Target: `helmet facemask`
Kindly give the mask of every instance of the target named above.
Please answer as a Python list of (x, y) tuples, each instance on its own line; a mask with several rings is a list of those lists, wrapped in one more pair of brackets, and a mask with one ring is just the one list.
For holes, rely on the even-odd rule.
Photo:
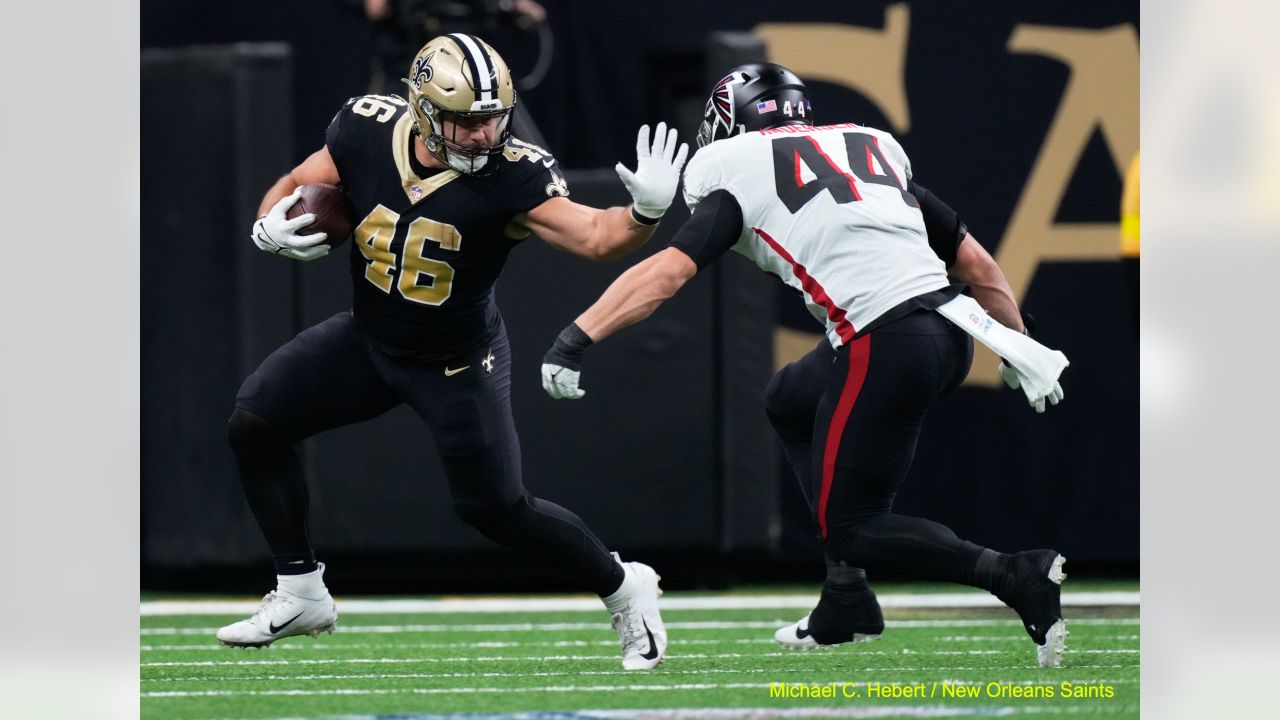
[[(466, 175), (479, 175), (491, 172), (497, 167), (497, 157), (503, 153), (511, 135), (511, 119), (515, 105), (495, 110), (455, 111), (438, 106), (429, 98), (416, 92), (410, 86), (410, 106), (416, 121), (416, 129), (430, 153), (451, 168)], [(492, 145), (471, 144), (467, 138), (470, 127), (494, 121), (498, 121), (492, 135)]]
[[(476, 36), (455, 33), (430, 40), (419, 52), (410, 67), (409, 76), (404, 81), (408, 87), (408, 103), (418, 134), (431, 155), (450, 168), (467, 175), (483, 174), (494, 171), (511, 135), (511, 119), (517, 102), (509, 69), (498, 53)], [(485, 132), (488, 143), (477, 144), (471, 139), (477, 125), (487, 125)]]

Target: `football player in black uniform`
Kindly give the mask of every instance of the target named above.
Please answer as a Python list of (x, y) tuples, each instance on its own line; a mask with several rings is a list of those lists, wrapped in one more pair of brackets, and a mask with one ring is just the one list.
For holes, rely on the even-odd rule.
[[(987, 589), (1019, 613), (1035, 644), (1040, 665), (1058, 666), (1067, 635), (1060, 607), (1063, 556), (1050, 549), (1004, 554), (963, 540), (942, 524), (892, 512), (893, 500), (908, 471), (927, 410), (964, 380), (971, 360), (972, 339), (936, 309), (952, 305), (962, 288), (949, 278), (966, 283), (996, 323), (1025, 333), (1023, 318), (1002, 271), (946, 205), (911, 179), (909, 161), (890, 135), (846, 123), (815, 128), (805, 85), (783, 66), (766, 63), (735, 67), (716, 87), (706, 105), (698, 152), (684, 175), (684, 192), (693, 214), (666, 248), (626, 271), (557, 338), (543, 360), (543, 385), (554, 398), (577, 398), (584, 350), (620, 329), (644, 320), (703, 268), (732, 248), (803, 291), (811, 309), (827, 326), (827, 337), (808, 355), (777, 373), (765, 393), (766, 410), (814, 512), (828, 563), (828, 579), (814, 612), (774, 635), (784, 647), (805, 648), (871, 639), (883, 631), (882, 614), (862, 568), (910, 573), (919, 578), (957, 582)], [(1056, 382), (1028, 400), (1039, 412), (1062, 398)], [(1001, 362), (1000, 375), (1018, 389), (1023, 371)], [(1017, 346), (1030, 342), (1006, 330)]]
[(648, 126), (640, 128), (637, 170), (616, 166), (635, 203), (603, 210), (574, 203), (554, 158), (547, 151), (510, 136), (509, 124), (516, 99), (508, 66), (488, 44), (469, 34), (436, 37), (421, 49), (409, 68), (407, 96), (354, 97), (330, 122), (325, 145), (267, 191), (252, 237), (261, 250), (309, 261), (328, 253), (323, 233), (297, 235), (315, 216), (285, 217), (305, 183), (342, 183), (359, 217), (350, 253), (354, 306), (303, 332), (270, 355), (242, 385), (228, 429), (246, 495), (274, 556), (279, 583), (254, 616), (218, 630), (218, 639), (229, 646), (263, 646), (285, 636), (333, 631), (338, 616), (306, 532), (306, 486), (293, 445), (320, 432), (375, 417), (407, 402), (431, 428), (458, 515), (492, 540), (548, 556), (602, 597), (622, 642), (625, 669), (651, 669), (661, 661), (667, 638), (657, 607), (658, 576), (645, 564), (620, 562), (575, 514), (524, 489), (520, 453), (510, 402), (510, 348), (493, 289), (510, 250), (532, 232), (558, 248), (591, 259), (616, 259), (645, 243), (672, 200), (688, 150), (660, 123), (650, 142)]

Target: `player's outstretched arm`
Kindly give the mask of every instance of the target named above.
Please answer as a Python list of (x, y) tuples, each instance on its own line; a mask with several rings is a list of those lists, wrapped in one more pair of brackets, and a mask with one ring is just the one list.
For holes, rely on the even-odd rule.
[(278, 180), (269, 188), (260, 204), (258, 218), (251, 231), (253, 242), (263, 251), (305, 261), (314, 260), (327, 254), (330, 248), (323, 243), (327, 240), (327, 233), (316, 233), (300, 236), (296, 233), (314, 222), (315, 214), (307, 213), (292, 219), (286, 217), (287, 211), (298, 201), (301, 186), (314, 183), (337, 184), (340, 180), (337, 168), (326, 147), (322, 147), (303, 162)]
[[(978, 306), (1003, 325), (1027, 334), (1034, 330), (1034, 320), (1030, 315), (1020, 312), (1011, 289), (1001, 269), (970, 233), (952, 208), (926, 188), (911, 180), (907, 189), (916, 197), (923, 216), (930, 246), (947, 267), (951, 275), (969, 284)], [(1028, 399), (1037, 412), (1044, 413), (1046, 400), (1052, 405), (1057, 405), (1065, 395), (1057, 378), (1045, 396), (1028, 395)], [(1003, 358), (996, 369), (1003, 381), (1013, 389), (1018, 389), (1024, 385), (1022, 372)]]
[(993, 317), (1007, 327), (1020, 331), (1024, 330), (1016, 301), (1006, 279), (997, 264), (969, 232), (954, 209), (931, 191), (912, 179), (908, 184), (908, 191), (916, 198), (924, 221), (930, 247), (946, 265), (949, 274), (971, 286), (975, 299)]
[(542, 368), (543, 388), (555, 399), (575, 399), (586, 394), (579, 386), (582, 359), (586, 349), (592, 342), (600, 341), (620, 329), (637, 323), (648, 317), (697, 273), (698, 267), (684, 251), (669, 247), (630, 268), (615, 280), (597, 301), (564, 330), (544, 357)]
[[(951, 275), (967, 283), (972, 290), (973, 298), (990, 316), (1006, 327), (1028, 334), (1033, 329), (1028, 326), (1034, 321), (1031, 317), (1020, 312), (1014, 295), (1002, 271), (997, 264), (971, 234), (966, 234), (957, 251), (956, 262), (949, 270)], [(997, 368), (998, 375), (1010, 388), (1019, 389), (1023, 382), (1020, 371), (1006, 360), (1002, 358)], [(1065, 397), (1061, 385), (1055, 381), (1051, 390), (1043, 397), (1028, 399), (1039, 414), (1045, 411), (1045, 400), (1051, 405), (1056, 405)]]
[(520, 222), (553, 246), (592, 260), (611, 260), (619, 258), (640, 247), (650, 238), (673, 199), (679, 182), (680, 172), (688, 153), (687, 144), (681, 144), (677, 152), (677, 131), (660, 122), (650, 141), (649, 126), (641, 126), (637, 141), (637, 169), (633, 172), (620, 163), (615, 168), (634, 200), (632, 206), (601, 209), (584, 206), (562, 197), (552, 198), (526, 213)]
[(1020, 332), (1026, 331), (1014, 294), (1004, 274), (995, 261), (971, 234), (966, 234), (956, 253), (956, 261), (948, 270), (949, 274), (969, 285), (974, 298), (992, 317), (1005, 326)]

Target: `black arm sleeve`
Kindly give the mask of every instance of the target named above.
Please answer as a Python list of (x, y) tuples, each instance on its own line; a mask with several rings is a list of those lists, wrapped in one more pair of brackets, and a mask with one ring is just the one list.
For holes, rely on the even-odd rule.
[(741, 209), (733, 195), (725, 190), (717, 190), (706, 196), (698, 205), (690, 219), (679, 229), (671, 242), (671, 246), (681, 250), (693, 260), (700, 271), (721, 255), (728, 251), (737, 242), (742, 231), (743, 222)]
[(953, 209), (926, 188), (912, 181), (908, 182), (908, 191), (917, 198), (924, 218), (929, 244), (939, 258), (943, 260), (947, 267), (951, 267), (956, 260), (958, 248), (968, 232), (967, 228)]

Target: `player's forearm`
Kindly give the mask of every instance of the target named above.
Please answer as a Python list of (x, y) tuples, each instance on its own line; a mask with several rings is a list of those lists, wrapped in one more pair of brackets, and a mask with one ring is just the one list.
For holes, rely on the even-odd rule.
[(257, 217), (261, 217), (267, 214), (270, 209), (281, 199), (291, 194), (300, 184), (293, 178), (292, 174), (286, 174), (279, 179), (268, 189), (261, 202), (257, 213)]
[(617, 279), (596, 302), (576, 319), (576, 323), (593, 341), (598, 342), (621, 329), (637, 323), (649, 317), (670, 295), (661, 291), (648, 281), (648, 273), (644, 263), (631, 268)]
[(322, 146), (299, 165), (295, 167), (287, 174), (278, 179), (266, 193), (259, 208), (258, 217), (263, 216), (281, 199), (292, 194), (299, 186), (316, 183), (337, 184), (341, 182), (337, 168), (326, 146)]
[(654, 313), (662, 304), (676, 293), (685, 281), (677, 275), (664, 269), (663, 257), (660, 253), (630, 268), (617, 279), (592, 306), (576, 319), (576, 323), (594, 342), (598, 342), (621, 329), (639, 323)]
[(647, 225), (636, 221), (631, 212), (630, 206), (609, 208), (600, 212), (596, 219), (593, 242), (597, 258), (604, 260), (617, 260), (642, 246), (652, 237), (657, 225)]
[(968, 282), (975, 300), (996, 320), (1007, 327), (1021, 332), (1025, 329), (1016, 300), (1010, 287), (1002, 274), (997, 271), (998, 277), (986, 277)]
[(1020, 332), (1025, 329), (1014, 293), (1003, 272), (994, 260), (971, 234), (967, 234), (958, 249), (956, 263), (948, 270), (953, 277), (969, 285), (974, 298), (992, 317), (1005, 326)]

